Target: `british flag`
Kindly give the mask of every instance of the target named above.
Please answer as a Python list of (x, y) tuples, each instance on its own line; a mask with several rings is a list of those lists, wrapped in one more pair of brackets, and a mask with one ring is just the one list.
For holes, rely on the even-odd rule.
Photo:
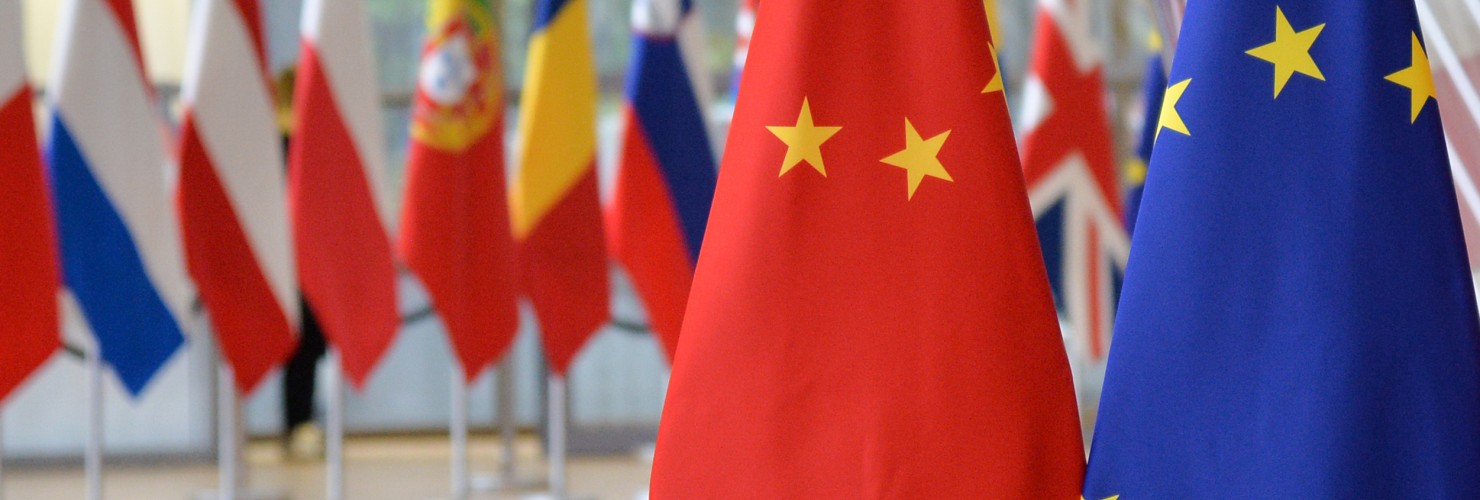
[(1123, 225), (1123, 209), (1106, 106), (1101, 53), (1090, 32), (1087, 2), (1070, 0), (1040, 0), (1030, 71), (1024, 86), (1024, 104), (1020, 123), (1022, 164), (1055, 299), (1067, 327), (1069, 353), (1078, 358), (1098, 362), (1106, 358), (1119, 286), (1130, 243)]

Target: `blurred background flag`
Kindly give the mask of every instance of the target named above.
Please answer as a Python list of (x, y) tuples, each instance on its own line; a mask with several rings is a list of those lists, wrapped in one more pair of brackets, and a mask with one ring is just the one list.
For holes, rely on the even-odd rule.
[(27, 82), (22, 51), (22, 27), (19, 1), (0, 1), (0, 131), (0, 193), (0, 212), (6, 215), (0, 219), (0, 271), (6, 278), (0, 282), (0, 315), (10, 323), (0, 332), (0, 398), (0, 403), (55, 352), (59, 345), (57, 294), (60, 275), (52, 213), (34, 127), (31, 88)]
[(245, 393), (253, 389), (266, 374), (289, 356), (296, 344), (295, 327), (298, 315), (297, 292), (286, 213), (283, 156), (274, 120), (273, 97), (267, 73), (258, 0), (204, 0), (198, 3), (193, 15), (181, 101), (184, 108), (179, 146), (180, 182), (177, 195), (188, 266), (210, 318), (221, 352), (232, 368), (238, 390)]
[(1143, 197), (1087, 479), (1086, 498), (1193, 498), (1477, 498), (1480, 491), (1480, 327), (1428, 59), (1412, 2), (1205, 0), (1188, 5)]
[(411, 129), (407, 183), (398, 248), (406, 263), (425, 284), (446, 329), (460, 365), (469, 381), (507, 350), (518, 330), (517, 287), (505, 181), (503, 146), (503, 85), (496, 14), (490, 0), (438, 0), (428, 4), (427, 35), (419, 69)]
[(103, 360), (112, 367), (125, 387), (136, 396), (185, 340), (179, 322), (188, 309), (191, 294), (180, 243), (180, 228), (170, 202), (175, 169), (166, 147), (168, 132), (155, 105), (154, 94), (145, 77), (131, 0), (67, 0), (64, 4), (46, 100), (53, 116), (46, 154), (56, 208), (64, 281), (74, 294), (98, 342)]
[(563, 375), (586, 340), (609, 318), (608, 267), (595, 167), (597, 83), (588, 27), (586, 0), (540, 0), (535, 7), (536, 20), (530, 46), (520, 118), (521, 165), (510, 192), (511, 213), (523, 285), (538, 318), (546, 356), (554, 373)]
[(1142, 121), (1134, 157), (1127, 161), (1122, 177), (1127, 183), (1124, 211), (1125, 226), (1128, 233), (1133, 233), (1144, 189), (1144, 183), (1151, 154), (1157, 134), (1161, 108), (1167, 84), (1167, 78), (1162, 55), (1162, 39), (1153, 32), (1148, 47), (1151, 51), (1146, 68), (1143, 83), (1143, 97), (1144, 117)]
[(343, 370), (355, 387), (363, 387), (371, 371), (390, 345), (399, 325), (396, 297), (396, 272), (384, 222), (381, 190), (384, 171), (382, 127), (370, 27), (360, 1), (309, 0), (304, 3), (300, 60), (295, 89), (295, 124), (290, 153), (289, 208), (302, 291), (331, 344), (340, 352)]
[(1121, 271), (1129, 245), (1122, 218), (1121, 187), (1115, 164), (1113, 140), (1107, 115), (1101, 46), (1090, 31), (1090, 7), (1082, 0), (1041, 0), (1038, 5), (1037, 24), (1022, 114), (1022, 161), (1039, 235), (1057, 303), (1075, 336), (1068, 342), (1075, 358), (1098, 364), (1108, 351)]
[(625, 133), (613, 200), (607, 214), (609, 239), (615, 259), (627, 269), (648, 312), (649, 319), (670, 360), (675, 353), (694, 268), (709, 215), (716, 177), (715, 159), (706, 133), (707, 121), (696, 88), (707, 88), (708, 78), (685, 57), (684, 47), (703, 43), (690, 28), (699, 22), (691, 0), (638, 0), (633, 3), (634, 47), (627, 83), (627, 109), (625, 113)]
[(738, 95), (739, 87), (744, 67), (748, 58), (751, 37), (754, 29), (759, 0), (741, 0), (736, 18), (736, 48), (733, 58), (733, 66), (731, 88), (731, 100), (735, 99)]
[(652, 483), (653, 498), (1073, 498), (1080, 488), (1083, 452), (1071, 380), (1030, 215), (1005, 101), (999, 93), (981, 91), (995, 75), (982, 1), (874, 1), (867, 9), (830, 0), (767, 0), (754, 37), (700, 264), (694, 283), (659, 433)]

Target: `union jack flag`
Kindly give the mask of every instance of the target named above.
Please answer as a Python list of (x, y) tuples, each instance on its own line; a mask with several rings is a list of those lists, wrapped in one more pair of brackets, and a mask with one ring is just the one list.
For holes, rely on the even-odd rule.
[(1067, 340), (1070, 354), (1096, 362), (1106, 358), (1118, 292), (1130, 241), (1123, 225), (1123, 209), (1105, 100), (1101, 54), (1089, 28), (1089, 10), (1085, 2), (1069, 0), (1040, 0), (1036, 32), (1031, 58), (1031, 67), (1024, 86), (1024, 106), (1020, 124), (1022, 161), (1032, 207), (1057, 305), (1070, 333)]

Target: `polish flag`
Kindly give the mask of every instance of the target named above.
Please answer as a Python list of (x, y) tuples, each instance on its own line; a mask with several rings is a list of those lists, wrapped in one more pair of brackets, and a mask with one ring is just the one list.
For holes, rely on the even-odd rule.
[(296, 343), (297, 301), (286, 214), (283, 162), (266, 69), (258, 0), (205, 0), (197, 4), (191, 28), (182, 101), (185, 109), (179, 146), (181, 173), (178, 198), (188, 268), (197, 285), (225, 360), (232, 366), (238, 391), (250, 392), (269, 371), (290, 355)]
[(0, 212), (7, 215), (0, 218), (0, 271), (6, 278), (0, 281), (0, 317), (6, 318), (7, 327), (0, 330), (0, 398), (1, 402), (57, 349), (59, 342), (56, 295), (60, 278), (51, 209), (41, 166), (32, 113), (32, 96), (24, 73), (20, 4), (15, 1), (2, 1), (0, 5), (0, 194)]
[(295, 136), (291, 140), (288, 205), (302, 291), (318, 319), (329, 342), (339, 351), (343, 369), (354, 385), (361, 388), (393, 340), (399, 321), (396, 305), (396, 272), (384, 223), (386, 219), (383, 190), (384, 160), (380, 141), (383, 135), (369, 21), (360, 1), (309, 0), (304, 3), (301, 52), (294, 99)]

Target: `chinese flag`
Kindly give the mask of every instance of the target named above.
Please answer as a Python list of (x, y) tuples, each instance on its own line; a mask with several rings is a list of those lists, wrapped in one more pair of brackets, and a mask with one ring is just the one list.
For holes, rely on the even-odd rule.
[(653, 499), (726, 498), (1078, 498), (1084, 455), (1070, 374), (1036, 237), (1005, 102), (1000, 91), (984, 91), (995, 75), (981, 0), (880, 0), (865, 7), (828, 0), (768, 0), (762, 3), (675, 364), (658, 440), (652, 483)]

